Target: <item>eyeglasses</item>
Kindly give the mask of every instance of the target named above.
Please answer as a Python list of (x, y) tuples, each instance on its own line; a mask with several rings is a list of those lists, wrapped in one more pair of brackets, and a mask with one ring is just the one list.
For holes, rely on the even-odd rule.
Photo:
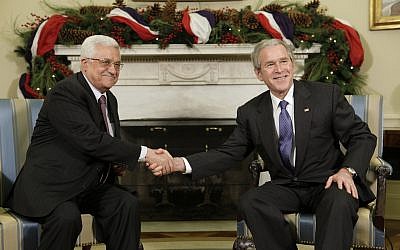
[(113, 65), (115, 69), (116, 70), (118, 71), (122, 69), (123, 65), (123, 63), (119, 62), (113, 62), (112, 60), (104, 58), (86, 58), (86, 59), (98, 61), (101, 66), (107, 68)]

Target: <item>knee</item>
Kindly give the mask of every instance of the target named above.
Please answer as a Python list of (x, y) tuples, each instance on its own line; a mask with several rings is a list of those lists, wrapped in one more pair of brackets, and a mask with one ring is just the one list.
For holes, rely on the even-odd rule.
[(134, 210), (135, 212), (138, 208), (139, 204), (138, 200), (135, 196), (128, 192), (123, 192), (120, 198), (121, 206), (121, 207), (126, 208), (129, 210)]
[(242, 216), (246, 217), (246, 214), (250, 214), (253, 212), (254, 208), (255, 195), (254, 190), (249, 190), (240, 197), (239, 204), (239, 211)]
[(72, 229), (77, 232), (80, 232), (82, 229), (81, 213), (80, 212), (76, 207), (71, 205), (67, 203), (59, 205), (53, 212), (52, 215), (53, 219), (52, 221), (57, 224), (61, 227), (67, 229), (67, 228)]
[(348, 211), (354, 214), (356, 214), (358, 209), (358, 200), (356, 199), (343, 188), (344, 189), (340, 189), (335, 185), (328, 189), (327, 189), (326, 193), (322, 201), (321, 200), (322, 204), (325, 204), (331, 208), (332, 208), (332, 211)]

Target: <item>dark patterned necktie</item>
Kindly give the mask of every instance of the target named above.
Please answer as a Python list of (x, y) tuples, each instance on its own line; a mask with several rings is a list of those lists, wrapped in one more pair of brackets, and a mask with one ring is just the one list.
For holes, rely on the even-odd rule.
[[(103, 118), (106, 130), (107, 130), (107, 133), (111, 135), (109, 128), (107, 117), (107, 111), (106, 113), (107, 106), (106, 97), (103, 95), (102, 94), (98, 100), (98, 101)], [(99, 182), (100, 184), (104, 184), (106, 182), (109, 175), (111, 166), (109, 164), (108, 167), (102, 171)]]
[(107, 118), (107, 111), (106, 113), (107, 106), (106, 97), (103, 95), (101, 95), (98, 101), (98, 102), (100, 106), (101, 111), (105, 125), (105, 127), (107, 131), (108, 134), (110, 134), (109, 126)]
[(288, 112), (287, 113), (286, 107), (289, 103), (283, 100), (279, 103), (281, 110), (279, 117), (279, 149), (282, 160), (286, 167), (287, 167), (291, 168), (292, 166), (290, 162), (291, 154), (292, 154), (293, 132), (292, 124), (291, 119)]

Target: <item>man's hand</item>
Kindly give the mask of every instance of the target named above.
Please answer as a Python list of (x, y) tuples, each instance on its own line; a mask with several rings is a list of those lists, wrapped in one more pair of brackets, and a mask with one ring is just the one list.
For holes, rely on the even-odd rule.
[(358, 192), (356, 187), (352, 176), (349, 171), (345, 168), (341, 168), (337, 173), (329, 177), (326, 183), (325, 189), (329, 188), (331, 186), (332, 182), (336, 182), (337, 184), (339, 189), (343, 189), (343, 187), (345, 188), (347, 192), (353, 196), (354, 198), (358, 199)]
[[(168, 174), (175, 172), (185, 172), (186, 169), (185, 166), (183, 159), (180, 157), (174, 157), (172, 167), (167, 166), (167, 167), (160, 165), (156, 164), (158, 163), (147, 164), (148, 167), (152, 172), (155, 176), (160, 176)], [(162, 150), (159, 149), (155, 151), (157, 154), (161, 154), (163, 153)]]
[(171, 173), (174, 165), (172, 156), (171, 156), (167, 150), (162, 149), (158, 149), (156, 150), (148, 148), (148, 150), (145, 158), (146, 162), (146, 164), (153, 174), (157, 176), (164, 175)]
[(114, 165), (113, 164), (112, 169), (116, 176), (124, 176), (126, 174), (127, 166), (125, 165)]

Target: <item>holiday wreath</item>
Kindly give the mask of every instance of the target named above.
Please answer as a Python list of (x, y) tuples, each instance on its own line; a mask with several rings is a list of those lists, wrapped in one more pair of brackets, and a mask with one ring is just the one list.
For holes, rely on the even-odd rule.
[(16, 30), (23, 41), (23, 45), (17, 47), (16, 52), (19, 56), (23, 56), (28, 64), (28, 72), (23, 74), (20, 79), (20, 89), (26, 98), (43, 98), (56, 82), (71, 74), (66, 57), (54, 55), (54, 44), (68, 45), (81, 44), (86, 37), (95, 34), (102, 34), (110, 36), (117, 40), (121, 47), (128, 47), (134, 44), (157, 44), (162, 49), (167, 47), (171, 44), (185, 44), (190, 47), (198, 43), (224, 44), (241, 43), (255, 43), (263, 39), (274, 38), (283, 39), (299, 48), (310, 48), (313, 43), (321, 44), (321, 53), (309, 57), (306, 61), (303, 78), (310, 80), (326, 82), (339, 85), (345, 94), (358, 94), (365, 83), (358, 72), (364, 58), (363, 48), (358, 33), (346, 22), (326, 15), (326, 10), (320, 7), (320, 0), (312, 0), (308, 3), (303, 5), (296, 3), (287, 4), (273, 3), (268, 4), (255, 11), (248, 7), (238, 10), (233, 8), (194, 10), (185, 9), (177, 11), (176, 0), (168, 0), (162, 5), (156, 3), (145, 8), (135, 9), (126, 6), (123, 0), (118, 0), (110, 6), (82, 6), (78, 8), (63, 8), (46, 5), (59, 14), (55, 14), (49, 17), (42, 17), (32, 14), (34, 21), (23, 25)]

